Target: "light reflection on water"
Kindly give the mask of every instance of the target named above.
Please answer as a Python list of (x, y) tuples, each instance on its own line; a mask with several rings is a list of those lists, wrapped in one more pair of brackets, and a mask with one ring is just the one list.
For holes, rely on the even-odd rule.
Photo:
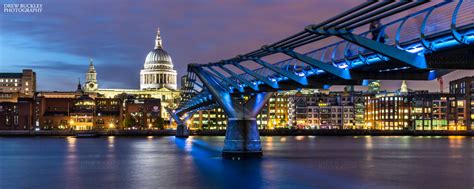
[(68, 147), (68, 151), (71, 152), (75, 152), (76, 150), (76, 140), (78, 140), (74, 137), (68, 136), (70, 137), (65, 138), (67, 139)]
[(186, 139), (167, 137), (147, 136), (149, 137), (110, 137), (77, 139), (72, 137), (60, 138), (0, 138), (0, 188), (30, 188), (47, 186), (51, 188), (176, 188), (177, 186), (185, 188), (257, 188), (427, 188), (449, 188), (453, 186), (461, 188), (471, 188), (474, 184), (474, 141), (472, 137), (377, 137), (371, 136), (353, 137), (289, 136), (261, 137), (265, 157), (260, 160), (242, 160), (238, 161), (224, 160), (220, 157), (224, 137), (190, 137)]
[(113, 151), (114, 150), (114, 146), (115, 136), (108, 136), (108, 147), (109, 151)]

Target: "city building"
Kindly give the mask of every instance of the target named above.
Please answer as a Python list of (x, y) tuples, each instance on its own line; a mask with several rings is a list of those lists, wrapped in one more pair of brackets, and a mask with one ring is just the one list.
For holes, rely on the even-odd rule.
[(272, 97), (268, 101), (257, 116), (256, 118), (259, 129), (271, 129), (284, 128), (288, 128), (288, 123), (289, 119), (288, 112), (288, 97), (285, 92), (274, 93)]
[(366, 95), (365, 123), (368, 128), (378, 130), (466, 130), (468, 113), (467, 104), (465, 98), (461, 95), (441, 93), (429, 93), (426, 91), (414, 91), (406, 94), (394, 93), (387, 93)]
[(4, 102), (7, 101), (12, 102), (16, 102), (19, 97), (32, 97), (36, 91), (36, 73), (29, 69), (25, 69), (20, 73), (0, 73), (0, 102)]
[(16, 98), (15, 102), (5, 101), (0, 103), (0, 130), (28, 130), (33, 129), (33, 104), (34, 106), (33, 98)]
[(472, 130), (474, 114), (472, 95), (474, 83), (474, 77), (467, 77), (456, 80), (450, 82), (450, 93), (431, 93), (427, 91), (414, 91), (409, 89), (403, 80), (400, 90), (393, 92), (387, 92), (375, 94), (365, 94), (365, 124), (369, 129), (382, 130), (423, 130), (427, 131), (436, 130)]
[(379, 93), (381, 89), (381, 85), (380, 80), (376, 80), (371, 82), (368, 84), (368, 90), (367, 92), (371, 94)]
[(165, 129), (163, 121), (161, 117), (161, 104), (160, 99), (144, 98), (135, 98), (131, 96), (112, 98), (107, 98), (91, 96), (87, 93), (78, 91), (72, 92), (40, 92), (36, 95), (33, 118), (37, 128), (40, 130), (94, 130), (117, 129), (154, 129), (156, 128)]
[(0, 102), (0, 130), (95, 130), (118, 129), (166, 129), (171, 127), (166, 125), (161, 115), (161, 103), (160, 99), (148, 98), (141, 98), (136, 95), (122, 95), (112, 98), (105, 98), (95, 93), (88, 93), (84, 91), (80, 82), (75, 91), (45, 91), (37, 92), (35, 96), (31, 98), (20, 98), (15, 102)]
[(124, 100), (124, 110), (122, 118), (124, 119), (123, 124), (123, 129), (127, 129), (131, 130), (136, 129), (166, 129), (165, 124), (161, 117), (161, 104), (160, 99), (152, 99), (148, 98), (146, 99), (128, 99)]
[(381, 93), (377, 94), (366, 94), (364, 102), (365, 102), (364, 121), (365, 119), (366, 128), (377, 130), (408, 130), (410, 126), (411, 100), (409, 96), (403, 94), (395, 93)]
[[(275, 93), (264, 106), (261, 111), (257, 116), (257, 125), (259, 129), (269, 129), (284, 128), (288, 128), (288, 101), (287, 96), (283, 93)], [(227, 125), (227, 117), (224, 112), (221, 108), (216, 108), (209, 110), (201, 110), (196, 112), (192, 117), (187, 124), (193, 130), (224, 130)]]
[(468, 114), (466, 118), (466, 126), (469, 126), (471, 130), (474, 130), (474, 76), (469, 76), (471, 77), (466, 77), (451, 81), (449, 84), (450, 93), (452, 94), (464, 96), (466, 105), (466, 109), (468, 112)]
[[(172, 108), (176, 107), (179, 102), (180, 97), (180, 93), (177, 89), (177, 72), (173, 69), (173, 65), (171, 57), (163, 48), (162, 40), (159, 29), (156, 36), (154, 49), (150, 51), (146, 57), (144, 64), (144, 69), (141, 70), (140, 75), (140, 89), (111, 89), (99, 88), (99, 83), (97, 79), (97, 72), (91, 58), (88, 69), (86, 73), (86, 81), (84, 86), (84, 90), (89, 93), (96, 93), (100, 96), (107, 98), (114, 98), (126, 94), (133, 95), (139, 98), (153, 98), (161, 100), (161, 107), (167, 107)], [(167, 112), (168, 111), (160, 110), (161, 116), (165, 119), (170, 120), (170, 117)]]
[[(347, 91), (343, 92), (334, 92), (314, 90), (306, 90), (279, 92), (274, 94), (264, 106), (256, 118), (259, 129), (279, 129), (288, 128), (311, 129), (363, 129), (365, 125), (364, 122), (364, 98), (360, 92)], [(194, 114), (188, 125), (192, 129), (225, 129), (227, 119), (221, 108), (199, 111)]]
[(36, 130), (96, 130), (119, 127), (121, 122), (122, 106), (121, 98), (102, 98), (93, 93), (92, 94), (86, 93), (82, 90), (80, 82), (76, 91), (65, 91), (59, 92), (55, 91), (49, 92), (46, 91), (37, 93), (35, 97), (34, 114), (33, 118), (34, 120)]
[(227, 117), (224, 112), (223, 109), (219, 108), (214, 108), (216, 109), (207, 110), (203, 110), (197, 111), (187, 123), (189, 128), (192, 130), (225, 130), (227, 125)]
[(321, 91), (315, 90), (303, 90), (291, 96), (289, 101), (290, 107), (289, 111), (290, 115), (290, 125), (298, 128), (321, 129), (361, 129), (364, 127), (363, 120), (364, 115), (363, 112), (363, 104), (364, 100), (361, 93), (352, 91), (336, 92), (330, 92), (325, 90)]
[(467, 104), (464, 96), (457, 94), (435, 93), (429, 93), (425, 91), (417, 91), (409, 95), (412, 102), (410, 110), (411, 112), (411, 125), (413, 130), (466, 130), (468, 113)]

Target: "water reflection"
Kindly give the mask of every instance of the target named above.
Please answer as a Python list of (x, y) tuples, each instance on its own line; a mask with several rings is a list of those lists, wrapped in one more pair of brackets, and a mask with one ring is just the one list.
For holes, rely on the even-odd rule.
[(153, 136), (155, 137), (106, 137), (90, 139), (62, 138), (14, 138), (2, 139), (0, 146), (0, 167), (3, 174), (0, 178), (0, 183), (16, 183), (2, 188), (38, 188), (38, 186), (54, 188), (227, 188), (381, 188), (393, 186), (399, 188), (449, 188), (453, 186), (461, 188), (469, 188), (474, 185), (472, 171), (474, 159), (472, 138), (460, 137), (327, 137), (323, 136), (313, 137), (261, 137), (264, 154), (263, 159), (249, 161), (245, 160), (235, 161), (221, 159), (221, 153), (224, 137), (190, 137), (186, 139)]
[(294, 138), (298, 141), (301, 141), (305, 139), (307, 137), (305, 136), (297, 136)]
[(67, 183), (71, 183), (71, 179), (76, 178), (78, 173), (79, 163), (77, 153), (77, 148), (76, 144), (77, 142), (77, 138), (71, 136), (66, 138), (67, 144), (67, 153), (65, 156), (65, 160), (63, 164), (63, 167), (65, 170), (66, 177), (65, 182)]
[(462, 148), (465, 142), (465, 138), (467, 137), (463, 136), (450, 136), (448, 137), (449, 143), (449, 147), (452, 148)]
[(366, 136), (364, 137), (365, 141), (365, 148), (368, 150), (372, 150), (374, 146), (373, 143), (372, 137), (370, 136)]
[(464, 153), (462, 152), (462, 148), (463, 150), (466, 139), (466, 137), (462, 136), (449, 136), (448, 138), (450, 151), (449, 152), (449, 157), (453, 159), (459, 159), (463, 158)]
[(108, 136), (108, 147), (109, 151), (113, 151), (114, 149), (115, 136)]
[(261, 137), (262, 145), (262, 147), (268, 150), (273, 150), (274, 148), (274, 143), (273, 141), (274, 137)]
[[(230, 187), (235, 188), (245, 188), (249, 186), (253, 188), (262, 188), (262, 183), (261, 168), (260, 168), (262, 160), (254, 160), (240, 161), (226, 160), (220, 157), (222, 147), (213, 145), (212, 141), (207, 141), (192, 137), (187, 138), (189, 139), (184, 139), (176, 138), (175, 143), (179, 149), (186, 151), (191, 158), (192, 162), (185, 161), (187, 165), (191, 165), (196, 168), (199, 174), (196, 175), (200, 181), (200, 183), (195, 183), (200, 185), (194, 185), (198, 188), (202, 187), (205, 188), (226, 188)], [(205, 136), (204, 139), (208, 139)]]
[(68, 146), (68, 152), (75, 152), (76, 150), (76, 142), (77, 138), (70, 136), (66, 138)]

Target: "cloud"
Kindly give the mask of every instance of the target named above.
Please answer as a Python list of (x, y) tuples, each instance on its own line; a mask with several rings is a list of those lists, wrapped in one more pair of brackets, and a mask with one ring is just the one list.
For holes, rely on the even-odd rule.
[[(66, 79), (76, 82), (75, 78), (84, 76), (88, 58), (94, 58), (101, 87), (138, 88), (139, 72), (142, 68), (147, 53), (153, 48), (156, 28), (160, 27), (166, 51), (171, 55), (179, 77), (186, 73), (186, 65), (190, 63), (207, 63), (229, 58), (260, 48), (262, 45), (274, 42), (303, 29), (306, 25), (320, 22), (359, 3), (355, 1), (345, 0), (332, 3), (321, 1), (298, 0), (294, 1), (221, 1), (214, 0), (202, 1), (162, 1), (148, 0), (131, 3), (126, 0), (104, 1), (94, 1), (90, 0), (76, 1), (51, 0), (43, 2), (43, 12), (39, 14), (14, 14), (0, 13), (0, 44), (10, 52), (15, 51), (13, 55), (0, 55), (0, 64), (15, 67), (30, 67), (39, 70), (37, 74), (46, 74), (41, 78), (60, 78), (62, 71), (70, 73)], [(39, 86), (47, 88), (57, 87), (57, 90), (70, 89), (70, 86), (44, 83)], [(38, 51), (33, 58), (27, 58), (31, 49)], [(53, 57), (49, 56), (52, 52), (58, 54)], [(72, 62), (70, 57), (75, 57)], [(41, 56), (41, 52), (47, 55)]]
[(77, 73), (84, 73), (84, 65), (80, 65), (68, 63), (60, 61), (35, 61), (30, 64), (20, 64), (16, 65), (16, 67), (21, 69), (26, 68), (42, 71), (60, 72)]
[[(354, 2), (348, 1), (341, 2), (338, 6), (326, 4), (322, 1), (260, 1), (236, 1), (232, 2), (210, 1), (142, 1), (138, 3), (129, 3), (125, 0), (111, 1), (66, 1), (55, 0), (43, 2), (43, 9), (42, 14), (3, 14), (0, 18), (0, 35), (17, 35), (26, 37), (34, 41), (18, 43), (13, 40), (9, 45), (19, 49), (35, 49), (47, 52), (57, 52), (87, 58), (92, 57), (98, 61), (97, 66), (110, 71), (104, 71), (99, 77), (106, 81), (123, 82), (125, 87), (138, 87), (138, 73), (142, 66), (146, 55), (153, 46), (156, 28), (161, 27), (165, 48), (171, 55), (180, 76), (185, 74), (187, 64), (192, 62), (203, 63), (224, 59), (258, 48), (263, 44), (272, 42), (301, 29), (308, 24), (329, 16), (350, 6)], [(54, 61), (38, 60), (45, 63), (34, 67), (38, 69), (55, 71), (62, 70), (79, 73), (85, 69), (76, 65), (55, 65)], [(136, 73), (136, 76), (122, 77), (116, 77), (113, 73)], [(18, 65), (35, 65), (35, 62), (18, 62)], [(327, 7), (317, 12), (313, 11), (315, 6), (322, 6)], [(67, 59), (58, 58), (57, 62), (67, 62)]]

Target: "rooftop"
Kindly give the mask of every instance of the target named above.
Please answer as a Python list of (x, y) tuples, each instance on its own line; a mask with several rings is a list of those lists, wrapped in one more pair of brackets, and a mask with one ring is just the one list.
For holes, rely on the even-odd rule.
[(0, 73), (0, 78), (22, 78), (22, 73)]

